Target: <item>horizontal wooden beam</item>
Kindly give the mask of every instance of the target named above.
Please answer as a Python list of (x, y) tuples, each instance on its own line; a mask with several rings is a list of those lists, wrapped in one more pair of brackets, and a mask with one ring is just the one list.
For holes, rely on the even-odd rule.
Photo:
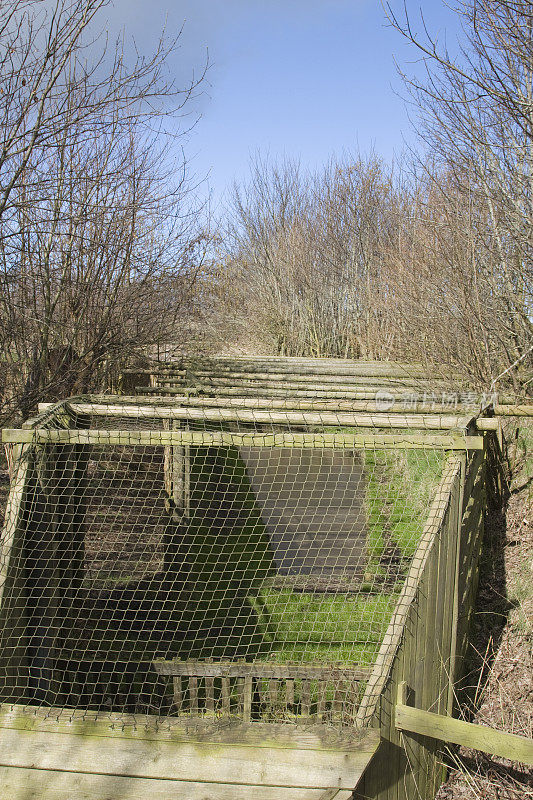
[(203, 382), (218, 381), (228, 383), (238, 383), (243, 381), (258, 382), (273, 382), (288, 381), (294, 383), (321, 383), (329, 386), (357, 384), (382, 385), (397, 385), (403, 387), (437, 386), (443, 382), (439, 380), (413, 376), (407, 373), (403, 375), (383, 375), (368, 373), (347, 373), (343, 374), (315, 372), (299, 372), (273, 371), (263, 372), (251, 370), (236, 371), (228, 370), (193, 368), (187, 375), (181, 372), (171, 373), (159, 373), (155, 376), (158, 382), (162, 384), (168, 382), (191, 378)]
[(154, 374), (163, 374), (167, 372), (179, 372), (185, 369), (201, 369), (233, 371), (271, 371), (303, 374), (360, 375), (395, 377), (413, 376), (424, 378), (440, 378), (444, 373), (449, 376), (449, 370), (432, 369), (419, 365), (384, 362), (335, 359), (264, 357), (257, 358), (249, 357), (216, 357), (201, 359), (185, 359), (178, 362), (170, 362), (159, 364), (151, 369), (139, 370), (124, 370), (125, 374), (137, 374), (143, 372)]
[(516, 416), (533, 417), (533, 405), (529, 404), (497, 404), (494, 408), (494, 412), (496, 416)]
[(352, 790), (326, 790), (311, 788), (292, 788), (217, 782), (213, 781), (203, 782), (172, 780), (170, 791), (168, 781), (135, 777), (106, 775), (58, 770), (11, 767), (0, 767), (0, 782), (4, 797), (13, 800), (91, 800), (97, 798), (107, 798), (115, 800), (170, 800), (224, 800), (276, 800), (350, 800), (353, 794)]
[(3, 443), (117, 445), (126, 446), (138, 445), (153, 446), (190, 445), (198, 447), (281, 447), (351, 449), (424, 449), (467, 450), (483, 449), (483, 437), (463, 436), (459, 434), (397, 434), (275, 433), (234, 433), (222, 431), (162, 431), (140, 430), (113, 430), (3, 429), (2, 434)]
[[(209, 386), (187, 387), (136, 386), (135, 391), (141, 395), (153, 395), (162, 396), (175, 394), (179, 395), (186, 394), (200, 394), (207, 397), (212, 396), (229, 396), (263, 398), (271, 397), (292, 399), (297, 398), (304, 398), (362, 400), (374, 400), (378, 394), (378, 389), (363, 389), (355, 391), (346, 391), (342, 389), (325, 389), (317, 390), (306, 387), (293, 389), (288, 388), (284, 383), (276, 388), (268, 387), (234, 386)], [(406, 393), (387, 389), (387, 398), (401, 400), (406, 397)], [(414, 395), (413, 402), (424, 395)]]
[[(486, 753), (533, 766), (533, 740), (528, 738), (501, 731), (478, 724), (474, 724), (411, 707), (399, 702), (395, 707), (395, 727), (399, 730), (429, 737), (445, 742), (480, 750)], [(403, 692), (403, 685), (399, 686), (399, 692)]]
[(203, 660), (162, 660), (153, 661), (153, 668), (158, 674), (171, 676), (222, 677), (252, 677), (284, 680), (291, 679), (327, 680), (331, 681), (342, 680), (364, 681), (370, 676), (371, 668), (354, 668), (334, 665), (290, 664), (292, 663), (279, 664), (268, 662), (247, 663), (235, 661), (231, 662), (217, 661), (210, 662)]
[[(313, 398), (297, 397), (225, 396), (211, 397), (185, 394), (186, 390), (174, 392), (167, 397), (158, 389), (162, 396), (148, 397), (147, 402), (151, 405), (164, 405), (169, 403), (188, 407), (257, 408), (291, 410), (332, 411), (379, 413), (460, 415), (472, 417), (476, 413), (476, 409), (469, 405), (460, 403), (452, 404), (432, 401), (428, 398), (411, 401), (374, 397), (370, 399), (330, 399), (326, 397)], [(108, 404), (135, 405), (142, 403), (143, 398), (139, 396), (113, 395), (91, 395), (88, 401), (92, 403)], [(44, 410), (54, 404), (49, 403), (40, 403), (39, 408)]]
[(313, 426), (332, 426), (378, 428), (405, 428), (435, 430), (465, 430), (470, 418), (456, 415), (432, 414), (397, 414), (389, 412), (371, 414), (336, 411), (307, 411), (264, 409), (212, 408), (207, 407), (201, 408), (175, 405), (166, 407), (139, 404), (89, 403), (79, 403), (73, 402), (68, 405), (76, 413), (101, 417), (116, 416), (149, 419), (178, 419), (208, 421), (232, 421)]
[(177, 378), (158, 378), (153, 388), (184, 388), (188, 385), (193, 386), (202, 391), (227, 388), (238, 389), (253, 389), (259, 392), (263, 389), (282, 389), (288, 391), (310, 391), (341, 392), (349, 394), (359, 391), (378, 393), (391, 391), (396, 393), (409, 394), (437, 391), (444, 392), (448, 391), (447, 387), (438, 387), (433, 384), (407, 383), (376, 382), (369, 380), (360, 380), (355, 379), (350, 382), (340, 383), (325, 383), (318, 379), (311, 382), (306, 382), (293, 377), (275, 376), (271, 379), (254, 380), (250, 378), (239, 379), (218, 377), (209, 378), (201, 376), (193, 376), (188, 380)]
[(498, 431), (498, 420), (494, 418), (478, 418), (475, 422), (477, 429), (483, 431)]

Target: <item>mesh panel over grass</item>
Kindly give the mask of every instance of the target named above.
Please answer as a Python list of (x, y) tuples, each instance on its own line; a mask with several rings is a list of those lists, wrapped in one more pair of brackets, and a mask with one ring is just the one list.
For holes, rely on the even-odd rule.
[[(425, 524), (430, 503), (443, 470), (444, 450), (354, 449), (324, 446), (271, 446), (268, 437), (279, 432), (329, 434), (333, 428), (240, 423), (182, 422), (159, 417), (155, 405), (148, 419), (92, 416), (88, 430), (194, 431), (205, 436), (205, 444), (165, 445), (114, 443), (82, 445), (67, 458), (60, 445), (43, 445), (34, 453), (25, 537), (15, 566), (15, 584), (32, 582), (33, 607), (28, 610), (28, 593), (24, 589), (15, 600), (25, 633), (16, 645), (4, 636), (0, 654), (14, 665), (22, 644), (27, 665), (3, 696), (11, 701), (126, 712), (175, 713), (171, 681), (153, 670), (155, 660), (225, 659), (288, 664), (371, 666), (375, 660)], [(255, 435), (254, 443), (214, 445), (209, 435), (218, 432)], [(307, 703), (318, 703), (319, 682), (313, 683)], [(297, 685), (293, 705), (300, 703)]]

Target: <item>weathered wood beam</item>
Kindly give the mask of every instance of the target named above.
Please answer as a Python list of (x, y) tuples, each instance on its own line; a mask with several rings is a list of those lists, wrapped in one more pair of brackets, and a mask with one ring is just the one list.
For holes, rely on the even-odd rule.
[(493, 418), (478, 418), (475, 422), (477, 429), (483, 431), (498, 431), (498, 420)]
[(378, 746), (380, 732), (373, 730), (329, 731), (325, 725), (301, 726), (271, 723), (229, 724), (223, 726), (196, 724), (168, 718), (163, 726), (156, 716), (145, 715), (140, 725), (138, 717), (126, 718), (122, 714), (104, 716), (101, 712), (96, 719), (86, 710), (36, 708), (32, 714), (18, 706), (0, 711), (0, 767), (32, 767), (39, 770), (67, 770), (72, 773), (93, 773), (112, 776), (244, 785), (320, 789), (324, 792), (333, 786), (352, 791)]
[[(136, 391), (141, 395), (153, 395), (162, 396), (176, 394), (192, 394), (208, 396), (227, 396), (248, 397), (305, 398), (342, 399), (357, 400), (375, 400), (378, 389), (364, 389), (353, 391), (347, 391), (343, 389), (328, 389), (316, 390), (308, 387), (292, 389), (283, 384), (276, 388), (268, 387), (233, 386), (229, 387), (216, 386), (174, 387), (146, 386), (137, 386)], [(406, 392), (387, 390), (387, 398), (400, 400), (406, 397)], [(415, 400), (422, 395), (415, 395)]]
[(13, 800), (93, 800), (97, 798), (107, 798), (115, 800), (170, 800), (224, 800), (276, 800), (351, 800), (352, 790), (334, 790), (334, 794), (325, 793), (323, 789), (299, 788), (218, 782), (214, 781), (188, 781), (172, 780), (171, 796), (169, 793), (169, 782), (165, 780), (112, 775), (100, 775), (93, 773), (70, 772), (63, 770), (38, 769), (15, 767), (0, 767), (0, 782), (4, 797)]
[(445, 392), (449, 390), (447, 386), (440, 386), (433, 384), (425, 386), (415, 382), (378, 382), (369, 379), (353, 380), (342, 383), (328, 383), (315, 379), (309, 382), (292, 377), (275, 376), (271, 379), (254, 380), (250, 378), (237, 379), (232, 378), (193, 376), (189, 380), (168, 378), (159, 378), (152, 384), (152, 388), (184, 388), (188, 385), (195, 387), (202, 391), (215, 390), (227, 388), (236, 389), (254, 389), (259, 392), (263, 389), (282, 389), (288, 391), (298, 390), (303, 391), (319, 391), (353, 393), (357, 391), (373, 392), (375, 394), (383, 392), (403, 392), (403, 394), (422, 393), (426, 390)]
[(407, 373), (403, 375), (384, 376), (377, 374), (366, 373), (362, 374), (351, 373), (341, 374), (318, 373), (294, 371), (289, 373), (275, 370), (270, 372), (192, 369), (188, 375), (181, 373), (156, 374), (158, 383), (163, 384), (174, 381), (186, 380), (191, 378), (201, 382), (239, 383), (243, 381), (258, 382), (274, 382), (288, 381), (292, 383), (320, 383), (333, 386), (337, 384), (344, 385), (356, 384), (366, 385), (391, 385), (403, 387), (438, 386), (442, 384), (449, 386), (441, 380), (418, 378)]
[(486, 753), (533, 766), (533, 740), (531, 739), (477, 724), (470, 723), (408, 706), (405, 702), (407, 691), (407, 685), (403, 682), (399, 685), (398, 702), (395, 707), (395, 727), (402, 731), (430, 737), (445, 742), (480, 750)]
[[(169, 397), (157, 396), (147, 398), (147, 405), (154, 406), (177, 405), (187, 407), (242, 408), (322, 411), (333, 411), (377, 413), (463, 415), (472, 416), (475, 410), (467, 404), (450, 404), (434, 402), (430, 400), (418, 400), (414, 402), (381, 400), (360, 400), (320, 398), (315, 400), (295, 397), (278, 398), (274, 397), (220, 397), (188, 396), (182, 392), (177, 394), (173, 392)], [(92, 395), (83, 402), (105, 405), (113, 404), (123, 406), (128, 405), (139, 406), (144, 398), (139, 396), (111, 395)], [(39, 403), (39, 410), (44, 411), (53, 405), (52, 403)]]
[(498, 404), (494, 406), (494, 412), (496, 416), (516, 416), (533, 417), (533, 405), (529, 404)]
[(444, 434), (350, 434), (322, 433), (318, 434), (296, 433), (255, 433), (249, 434), (220, 431), (193, 431), (105, 430), (3, 429), (1, 440), (5, 443), (45, 443), (116, 445), (128, 446), (135, 445), (155, 446), (162, 445), (191, 445), (197, 447), (288, 447), (350, 449), (421, 449), (474, 450), (483, 448), (483, 438), (452, 433)]
[[(223, 358), (217, 357), (201, 359), (186, 359), (179, 362), (162, 363), (150, 369), (140, 370), (124, 370), (124, 374), (152, 374), (181, 373), (194, 370), (259, 372), (270, 371), (304, 374), (363, 375), (386, 377), (395, 377), (414, 376), (424, 378), (442, 377), (443, 370), (427, 368), (421, 365), (403, 364), (392, 362), (369, 362), (339, 359), (306, 359), (275, 357), (268, 358), (264, 357)], [(446, 371), (447, 377), (450, 371)]]
[(434, 430), (465, 429), (471, 418), (457, 415), (423, 414), (398, 414), (386, 412), (373, 414), (337, 412), (308, 412), (253, 409), (215, 408), (199, 408), (180, 406), (157, 407), (139, 404), (119, 404), (75, 403), (71, 403), (72, 409), (81, 414), (97, 416), (125, 416), (135, 418), (177, 419), (215, 421), (232, 421), (305, 425), (321, 425), (378, 428), (382, 427), (430, 429)]
[(279, 664), (268, 662), (245, 663), (245, 662), (189, 660), (162, 660), (153, 661), (153, 668), (159, 675), (180, 676), (213, 677), (242, 677), (251, 676), (257, 678), (269, 678), (278, 680), (295, 679), (328, 680), (332, 681), (343, 680), (364, 681), (370, 676), (371, 668), (354, 668), (335, 665), (292, 664), (292, 663)]

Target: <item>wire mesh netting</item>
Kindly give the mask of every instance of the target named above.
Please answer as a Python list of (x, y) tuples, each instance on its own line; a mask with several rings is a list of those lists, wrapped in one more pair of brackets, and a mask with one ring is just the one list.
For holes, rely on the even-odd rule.
[[(0, 617), (0, 700), (20, 704), (167, 716), (196, 714), (215, 718), (225, 713), (279, 721), (309, 718), (342, 722), (353, 721), (368, 671), (377, 655), (421, 535), (447, 457), (444, 449), (347, 446), (347, 437), (356, 430), (341, 417), (279, 419), (274, 411), (254, 415), (249, 410), (218, 417), (199, 408), (193, 415), (160, 404), (132, 409), (110, 404), (84, 404), (67, 423), (63, 406), (51, 411), (38, 427), (58, 430), (75, 424), (79, 440), (31, 442), (11, 449), (12, 486), (4, 531)], [(386, 435), (401, 438), (402, 432), (389, 426)], [(357, 432), (374, 433), (367, 421)], [(83, 432), (99, 434), (84, 442)]]

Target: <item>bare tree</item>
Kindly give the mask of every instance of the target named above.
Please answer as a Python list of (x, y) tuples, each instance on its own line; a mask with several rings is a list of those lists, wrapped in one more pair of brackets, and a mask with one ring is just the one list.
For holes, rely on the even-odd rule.
[(4, 414), (17, 411), (26, 416), (38, 400), (106, 386), (110, 375), (137, 354), (176, 336), (193, 279), (205, 255), (207, 238), (190, 206), (186, 166), (174, 133), (169, 133), (163, 122), (170, 116), (173, 125), (195, 86), (180, 92), (164, 79), (165, 61), (173, 47), (162, 42), (151, 59), (139, 58), (128, 68), (121, 47), (112, 48), (90, 44), (91, 64), (84, 59), (87, 27), (104, 2), (59, 0), (48, 14), (38, 2), (12, 1), (2, 4), (0, 34), (5, 59), (0, 85), (0, 133), (4, 147), (0, 165), (0, 336), (4, 354)]
[[(482, 326), (491, 378), (516, 363), (522, 367), (527, 362), (533, 336), (532, 308), (533, 294), (533, 54), (533, 4), (528, 0), (466, 0), (458, 4), (456, 11), (461, 16), (465, 33), (464, 45), (455, 58), (431, 36), (423, 23), (419, 32), (407, 13), (401, 18), (389, 4), (388, 13), (391, 24), (424, 55), (427, 77), (423, 82), (404, 75), (422, 120), (420, 129), (431, 153), (435, 185), (443, 191), (443, 203), (449, 196), (453, 207), (455, 192), (461, 193), (467, 208), (475, 207), (471, 231), (476, 244), (470, 275), (486, 286), (485, 294), (498, 323), (487, 325), (486, 315)], [(516, 388), (519, 374), (511, 369)]]
[(232, 276), (231, 287), (240, 286), (243, 327), (248, 331), (252, 328), (263, 331), (266, 345), (283, 354), (375, 358), (385, 340), (376, 333), (383, 323), (380, 307), (381, 268), (383, 256), (396, 225), (395, 194), (391, 175), (377, 159), (357, 159), (329, 163), (325, 169), (313, 175), (305, 173), (294, 164), (269, 165), (258, 160), (253, 166), (250, 184), (235, 191), (229, 241), (230, 249), (227, 268)]

